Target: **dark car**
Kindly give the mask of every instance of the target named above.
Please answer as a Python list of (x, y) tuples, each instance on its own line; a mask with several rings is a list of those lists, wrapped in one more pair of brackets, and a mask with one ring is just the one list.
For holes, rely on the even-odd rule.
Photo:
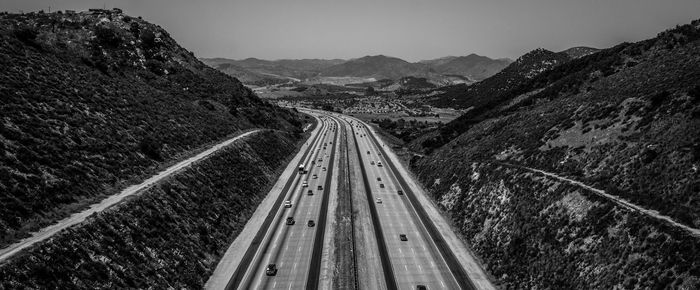
[(367, 151), (367, 154), (371, 154), (370, 151)]
[(315, 222), (313, 220), (309, 220), (307, 224), (309, 228), (310, 227), (314, 227), (315, 226)]
[(381, 187), (379, 188), (384, 188), (385, 187), (383, 183), (378, 185)]
[(400, 234), (399, 237), (400, 235), (400, 240), (402, 241), (406, 241), (408, 240), (406, 235), (404, 234)]
[(292, 217), (288, 217), (286, 221), (286, 224), (289, 225), (294, 225), (295, 223), (294, 218)]
[(268, 264), (266, 268), (266, 275), (268, 276), (272, 276), (276, 275), (278, 269), (276, 268), (276, 264), (272, 263), (273, 264)]
[(307, 195), (313, 195), (313, 189), (312, 191), (311, 189), (307, 191)]
[(320, 184), (317, 188), (319, 190), (323, 190), (323, 188)]
[(401, 190), (399, 190), (397, 191), (398, 195), (403, 195), (403, 191)]
[(417, 285), (416, 288), (418, 290), (427, 290), (427, 287), (424, 285)]
[(377, 181), (381, 181), (381, 177), (377, 177)]

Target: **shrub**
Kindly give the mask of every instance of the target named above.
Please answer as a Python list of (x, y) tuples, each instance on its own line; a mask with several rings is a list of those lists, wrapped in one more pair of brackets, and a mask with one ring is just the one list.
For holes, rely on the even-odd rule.
[(161, 151), (163, 146), (163, 144), (159, 141), (150, 136), (146, 136), (139, 144), (140, 151), (153, 160), (162, 161), (163, 159), (161, 155)]
[(105, 25), (99, 25), (95, 27), (95, 35), (99, 44), (104, 46), (113, 48), (117, 47), (121, 44), (122, 40), (118, 33), (112, 28)]

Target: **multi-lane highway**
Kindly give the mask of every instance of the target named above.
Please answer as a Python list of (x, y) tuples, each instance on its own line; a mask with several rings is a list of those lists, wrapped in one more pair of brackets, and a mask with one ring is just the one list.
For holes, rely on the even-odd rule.
[[(291, 175), (286, 178), (284, 187), (267, 215), (267, 220), (258, 227), (256, 236), (246, 249), (226, 287), (232, 289), (318, 289), (320, 287), (322, 267), (329, 268), (328, 261), (322, 259), (325, 239), (332, 239), (333, 216), (329, 214), (329, 200), (338, 194), (331, 185), (336, 183), (337, 166), (339, 156), (350, 156), (348, 161), (358, 177), (353, 181), (351, 194), (365, 194), (364, 204), (353, 205), (371, 224), (359, 227), (362, 232), (356, 236), (373, 238), (355, 242), (364, 244), (364, 250), (375, 252), (362, 257), (379, 257), (378, 261), (357, 261), (357, 265), (364, 265), (366, 271), (358, 271), (358, 280), (366, 279), (365, 283), (358, 283), (366, 288), (379, 289), (415, 289), (423, 285), (428, 289), (469, 289), (473, 287), (462, 267), (436, 229), (412, 190), (406, 183), (408, 177), (401, 174), (392, 160), (386, 156), (389, 148), (384, 147), (366, 124), (348, 116), (310, 110), (306, 112), (318, 117), (320, 128), (315, 131)], [(353, 153), (339, 152), (339, 142), (345, 142)]]

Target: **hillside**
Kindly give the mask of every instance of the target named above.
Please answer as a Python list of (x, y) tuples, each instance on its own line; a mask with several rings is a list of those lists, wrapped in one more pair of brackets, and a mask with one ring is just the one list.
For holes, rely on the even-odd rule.
[(174, 176), (161, 184), (150, 188), (142, 194), (89, 218), (83, 223), (58, 234), (53, 238), (0, 265), (0, 289), (126, 289), (166, 288), (183, 289), (201, 289), (216, 267), (221, 257), (239, 233), (277, 179), (281, 168), (286, 166), (300, 139), (291, 134), (278, 131), (266, 130), (222, 150), (213, 156)]
[(0, 87), (2, 119), (0, 123), (0, 239), (1, 246), (17, 240), (29, 232), (47, 225), (136, 181), (153, 174), (166, 165), (201, 150), (207, 146), (250, 128), (268, 128), (300, 133), (303, 123), (297, 113), (271, 105), (259, 99), (237, 80), (208, 67), (196, 59), (192, 53), (181, 47), (162, 28), (138, 18), (134, 18), (114, 10), (77, 13), (0, 14)]
[(428, 156), (413, 159), (412, 168), (431, 195), (452, 220), (454, 225), (491, 273), (506, 288), (610, 289), (614, 288), (697, 289), (700, 285), (700, 237), (646, 213), (630, 209), (585, 187), (564, 180), (574, 180), (645, 209), (655, 211), (691, 228), (700, 228), (700, 81), (700, 20), (659, 34), (656, 38), (636, 43), (626, 43), (566, 62), (502, 89), (493, 88), (495, 103), (478, 104), (473, 110), (487, 108), (445, 125), (452, 128)]
[(454, 57), (445, 62), (438, 62), (431, 66), (436, 72), (447, 75), (449, 74), (467, 76), (476, 80), (483, 80), (499, 72), (509, 65), (512, 61), (505, 59), (496, 60), (474, 54), (471, 54), (467, 56)]
[(471, 85), (464, 84), (440, 88), (426, 100), (430, 104), (437, 107), (445, 107), (469, 110), (458, 118), (447, 124), (436, 131), (421, 137), (414, 141), (410, 146), (415, 151), (430, 151), (446, 143), (453, 138), (464, 132), (469, 125), (481, 121), (484, 115), (490, 112), (500, 105), (506, 104), (514, 98), (510, 91), (527, 82), (540, 73), (570, 60), (567, 55), (553, 52), (542, 49), (536, 49), (522, 56), (502, 70), (489, 78)]

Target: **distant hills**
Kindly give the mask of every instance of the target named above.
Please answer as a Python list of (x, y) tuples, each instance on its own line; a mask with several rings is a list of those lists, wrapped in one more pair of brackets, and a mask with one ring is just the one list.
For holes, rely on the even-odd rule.
[(333, 78), (333, 82), (340, 78), (350, 78), (373, 79), (377, 80), (386, 79), (397, 80), (404, 77), (423, 77), (436, 84), (447, 84), (452, 83), (456, 80), (468, 80), (469, 83), (486, 78), (498, 72), (513, 61), (506, 59), (494, 59), (474, 54), (466, 56), (453, 56), (412, 63), (399, 58), (383, 55), (367, 56), (349, 60), (331, 59), (333, 60), (313, 59), (290, 60), (286, 59), (270, 61), (253, 58), (237, 60), (218, 58), (201, 59), (204, 63), (225, 73), (238, 78), (245, 83), (261, 85), (278, 82), (285, 82), (291, 79), (299, 80), (312, 79), (316, 82), (324, 82), (324, 78)]

